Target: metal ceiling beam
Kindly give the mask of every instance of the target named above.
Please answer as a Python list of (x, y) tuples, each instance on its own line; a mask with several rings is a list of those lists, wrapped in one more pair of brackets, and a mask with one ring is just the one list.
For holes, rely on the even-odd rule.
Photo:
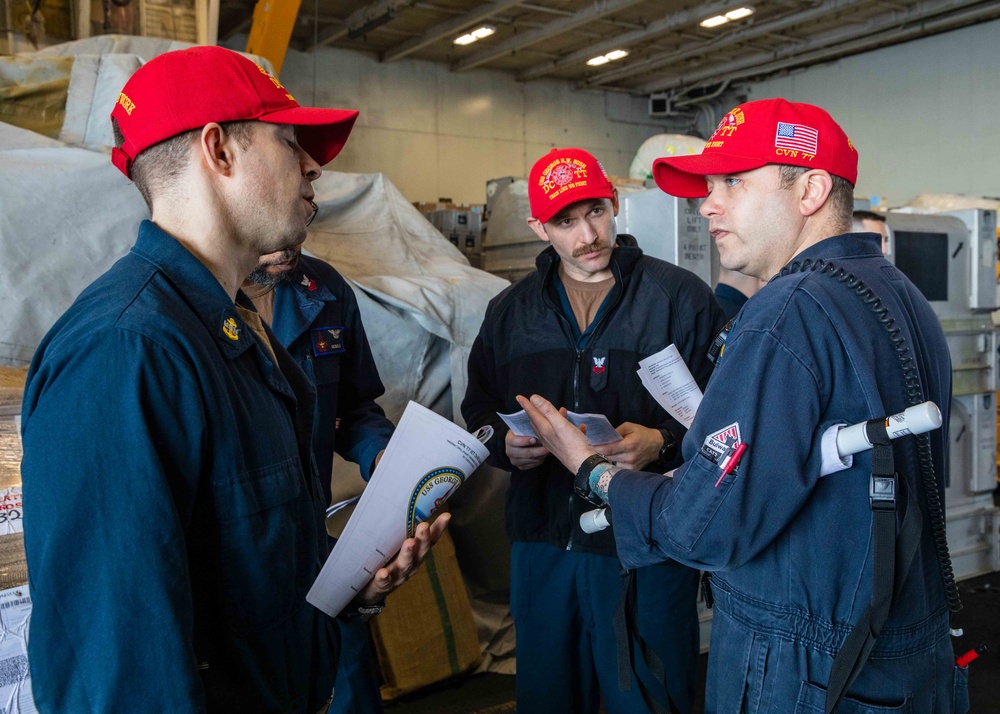
[[(538, 12), (566, 17), (575, 15), (575, 11), (552, 8), (535, 4), (524, 2), (521, 7), (526, 10), (530, 10)], [(608, 19), (605, 22), (631, 30), (641, 30), (645, 28), (645, 23), (624, 21), (622, 20)]]
[(472, 11), (437, 24), (416, 37), (387, 50), (381, 55), (381, 61), (390, 62), (400, 59), (433, 43), (460, 32), (512, 7), (520, 4), (524, 0), (498, 0), (478, 7)]
[[(837, 56), (856, 53), (882, 45), (901, 42), (957, 26), (1000, 16), (1000, 3), (977, 0), (923, 0), (905, 11), (888, 13), (865, 21), (863, 27), (864, 37), (858, 38), (859, 30), (855, 25), (807, 38), (803, 45), (793, 50), (779, 50), (761, 53), (724, 64), (708, 67), (698, 72), (653, 82), (631, 90), (639, 95), (693, 85), (708, 80), (715, 82), (736, 79), (758, 74), (766, 74), (799, 64), (820, 62)], [(945, 15), (935, 19), (934, 15)]]
[(316, 42), (306, 47), (307, 51), (311, 51), (317, 47), (324, 46), (343, 38), (368, 26), (375, 26), (393, 18), (396, 11), (414, 4), (416, 0), (380, 0), (368, 4), (354, 12), (338, 25), (326, 29), (319, 33)]
[(617, 69), (601, 73), (580, 85), (587, 87), (598, 86), (616, 82), (622, 79), (639, 75), (682, 60), (766, 35), (802, 23), (812, 21), (860, 3), (865, 0), (828, 0), (821, 5), (812, 9), (787, 15), (769, 21), (757, 23), (693, 47), (689, 46), (671, 52), (659, 53), (638, 61), (632, 61)]
[(602, 42), (589, 45), (583, 49), (560, 58), (556, 61), (534, 66), (516, 75), (519, 80), (525, 81), (541, 77), (568, 65), (580, 63), (611, 50), (631, 46), (646, 39), (697, 23), (704, 19), (731, 9), (733, 4), (732, 0), (704, 5), (698, 8), (674, 13), (651, 23), (644, 29), (618, 35)]
[(573, 29), (587, 23), (618, 11), (623, 10), (646, 0), (596, 0), (591, 7), (578, 12), (573, 16), (554, 21), (541, 28), (515, 36), (488, 49), (470, 56), (452, 65), (453, 71), (462, 71), (474, 68), (492, 60), (512, 53), (517, 50), (537, 43)]

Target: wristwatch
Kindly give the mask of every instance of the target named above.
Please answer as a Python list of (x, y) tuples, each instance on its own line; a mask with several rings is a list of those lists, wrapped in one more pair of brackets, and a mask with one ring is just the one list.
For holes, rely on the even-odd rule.
[(361, 605), (357, 607), (357, 613), (363, 617), (368, 618), (373, 617), (381, 613), (385, 607), (385, 600), (381, 601), (381, 602), (369, 605)]
[(676, 458), (677, 452), (677, 442), (671, 431), (665, 427), (656, 429), (662, 434), (663, 442), (657, 457), (657, 461), (665, 466), (669, 464)]

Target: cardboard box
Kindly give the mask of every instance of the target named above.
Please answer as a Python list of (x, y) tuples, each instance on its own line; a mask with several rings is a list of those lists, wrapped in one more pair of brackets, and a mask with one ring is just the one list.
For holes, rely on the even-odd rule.
[(384, 701), (471, 670), (480, 662), (481, 654), (477, 632), (468, 598), (455, 555), (454, 545), (447, 530), (415, 575), (389, 597), (384, 611), (369, 623), (379, 665), (384, 682), (381, 691)]

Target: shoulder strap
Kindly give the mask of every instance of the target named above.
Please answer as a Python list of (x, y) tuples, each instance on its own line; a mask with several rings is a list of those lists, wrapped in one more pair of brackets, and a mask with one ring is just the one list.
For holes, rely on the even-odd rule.
[(900, 572), (896, 574), (897, 554), (896, 517), (897, 489), (902, 485), (895, 472), (892, 443), (888, 436), (884, 419), (873, 419), (866, 423), (866, 434), (872, 446), (873, 459), (870, 483), (870, 505), (873, 517), (874, 545), (872, 600), (849, 634), (834, 661), (828, 686), (825, 713), (831, 714), (856, 678), (866, 662), (887, 618), (896, 585), (904, 582), (917, 551), (922, 526), (919, 507), (915, 495), (905, 486), (906, 508), (898, 539)]
[[(677, 714), (679, 710), (671, 697), (667, 686), (663, 661), (640, 635), (637, 624), (636, 573), (633, 569), (622, 571), (622, 589), (614, 618), (614, 628), (617, 646), (619, 688), (626, 692), (631, 691), (631, 680), (634, 673), (643, 700), (649, 712), (656, 714)], [(661, 686), (666, 697), (667, 707), (658, 701), (639, 675), (635, 667), (633, 645), (638, 643), (642, 657), (657, 683)]]

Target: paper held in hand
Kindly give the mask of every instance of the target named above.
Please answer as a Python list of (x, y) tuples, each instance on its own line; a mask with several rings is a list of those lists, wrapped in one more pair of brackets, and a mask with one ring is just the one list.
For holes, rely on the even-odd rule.
[(443, 417), (412, 401), (408, 405), (352, 516), (307, 596), (307, 601), (334, 618), (367, 584), (378, 570), (396, 554), (405, 539), (412, 536), (417, 525), (433, 516), (448, 498), (487, 457), (489, 452), (483, 444), (492, 434), (492, 427), (486, 427), (473, 435)]
[[(591, 445), (601, 445), (621, 440), (621, 436), (611, 424), (605, 415), (588, 413), (583, 414), (567, 411), (566, 419), (576, 426), (587, 425), (586, 434)], [(531, 436), (537, 438), (526, 412), (522, 409), (518, 412), (510, 414), (497, 413), (516, 436)]]
[(642, 384), (660, 405), (673, 417), (686, 427), (690, 427), (703, 396), (701, 391), (679, 353), (675, 345), (671, 345), (655, 354), (640, 361), (640, 368), (637, 372)]

